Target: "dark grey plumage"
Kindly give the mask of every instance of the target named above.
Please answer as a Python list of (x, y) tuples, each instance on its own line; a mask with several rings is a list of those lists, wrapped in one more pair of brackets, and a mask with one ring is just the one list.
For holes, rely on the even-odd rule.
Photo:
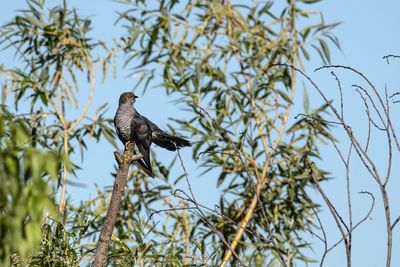
[(191, 146), (191, 144), (188, 140), (168, 134), (162, 130), (156, 125), (148, 119), (137, 112), (133, 105), (137, 96), (130, 92), (122, 93), (119, 100), (119, 106), (115, 115), (114, 122), (117, 134), (120, 139), (125, 145), (130, 142), (135, 142), (140, 152), (143, 156), (144, 163), (141, 159), (138, 162), (141, 168), (145, 168), (145, 172), (150, 176), (154, 177), (151, 166), (150, 159), (150, 147), (152, 143), (171, 151), (187, 146)]

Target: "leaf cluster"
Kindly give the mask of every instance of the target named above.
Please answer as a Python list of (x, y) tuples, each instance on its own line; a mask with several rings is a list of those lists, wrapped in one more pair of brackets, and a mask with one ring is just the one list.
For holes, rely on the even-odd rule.
[(33, 147), (29, 124), (24, 119), (16, 118), (3, 107), (1, 107), (0, 118), (0, 182), (2, 185), (0, 189), (0, 243), (2, 244), (0, 248), (0, 261), (1, 265), (8, 266), (13, 255), (18, 255), (18, 257), (13, 257), (13, 261), (18, 261), (19, 257), (29, 257), (39, 246), (42, 234), (41, 228), (45, 211), (49, 216), (58, 217), (55, 208), (54, 193), (49, 187), (47, 182), (56, 179), (59, 165), (57, 155), (51, 151), (40, 150)]

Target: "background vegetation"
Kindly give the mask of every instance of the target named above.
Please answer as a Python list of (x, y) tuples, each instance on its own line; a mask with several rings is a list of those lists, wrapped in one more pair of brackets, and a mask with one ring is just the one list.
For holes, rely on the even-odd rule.
[[(107, 117), (107, 104), (93, 107), (96, 85), (116, 76), (123, 67), (136, 76), (134, 90), (146, 93), (147, 87), (155, 85), (153, 80), (162, 81), (156, 86), (184, 109), (186, 115), (173, 118), (169, 131), (193, 139), (192, 159), (182, 157), (179, 152), (170, 163), (153, 157), (158, 179), (152, 180), (132, 167), (109, 253), (108, 264), (118, 266), (191, 266), (239, 265), (248, 266), (290, 266), (316, 262), (322, 266), (326, 255), (339, 244), (344, 244), (347, 261), (350, 267), (353, 230), (368, 218), (370, 211), (359, 221), (353, 221), (350, 190), (341, 192), (348, 200), (348, 216), (345, 220), (321, 186), (328, 183), (328, 173), (319, 167), (321, 144), (330, 144), (348, 171), (351, 157), (359, 158), (380, 190), (385, 211), (388, 249), (386, 263), (390, 267), (393, 230), (400, 218), (391, 216), (387, 189), (393, 153), (400, 150), (389, 110), (388, 93), (381, 93), (372, 84), (355, 86), (367, 111), (369, 131), (385, 131), (388, 143), (389, 167), (382, 175), (368, 149), (370, 139), (363, 145), (346, 121), (343, 109), (343, 97), (337, 106), (304, 72), (304, 62), (316, 56), (329, 68), (342, 68), (364, 78), (362, 73), (350, 68), (330, 65), (332, 49), (341, 48), (333, 32), (338, 23), (326, 24), (321, 13), (314, 10), (315, 0), (292, 0), (278, 5), (272, 2), (198, 1), (118, 1), (124, 5), (124, 11), (117, 14), (116, 27), (124, 28), (124, 34), (115, 38), (112, 45), (91, 37), (92, 23), (64, 1), (56, 4), (39, 0), (29, 0), (10, 22), (1, 27), (0, 42), (5, 53), (15, 53), (16, 67), (1, 65), (2, 103), (0, 117), (0, 178), (2, 184), (0, 198), (0, 263), (5, 265), (58, 266), (84, 266), (90, 264), (108, 206), (110, 190), (99, 188), (94, 196), (79, 204), (71, 204), (66, 196), (71, 187), (70, 178), (77, 174), (81, 164), (73, 160), (78, 153), (85, 159), (87, 142), (105, 140), (117, 148), (111, 117)], [(211, 176), (221, 193), (217, 207), (207, 207), (193, 192), (186, 164), (193, 161), (202, 172), (201, 176)], [(342, 238), (336, 243), (329, 243), (319, 215), (322, 204), (331, 212)], [(332, 135), (333, 126), (342, 128), (344, 136), (351, 141), (346, 155)], [(316, 108), (310, 106), (309, 89), (320, 93), (324, 104)], [(325, 248), (321, 258), (310, 258), (309, 251), (322, 244)], [(292, 109), (303, 110), (294, 120), (289, 119)], [(339, 92), (343, 94), (339, 77), (333, 73)], [(315, 189), (323, 199), (316, 200), (309, 195)], [(375, 196), (369, 192), (363, 192), (374, 201), (367, 207), (374, 208)], [(295, 97), (302, 81), (301, 99)], [(97, 109), (92, 115), (88, 115), (89, 107)]]

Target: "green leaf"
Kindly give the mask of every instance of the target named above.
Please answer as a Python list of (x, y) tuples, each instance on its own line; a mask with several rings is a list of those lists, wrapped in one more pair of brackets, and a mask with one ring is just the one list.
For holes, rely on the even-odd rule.
[(304, 110), (306, 114), (309, 114), (309, 99), (306, 87), (305, 86), (304, 81), (303, 84), (303, 104)]
[(10, 127), (12, 131), (13, 138), (15, 141), (17, 146), (22, 146), (28, 143), (30, 139), (27, 128), (24, 125), (17, 122), (18, 123), (12, 123), (10, 126)]
[(296, 256), (296, 258), (308, 263), (315, 263), (319, 262), (319, 261), (310, 257), (305, 256), (303, 255), (299, 255), (301, 256)]
[(320, 45), (324, 54), (325, 57), (329, 65), (331, 63), (330, 52), (330, 50), (327, 44), (323, 39), (319, 39)]
[(227, 176), (227, 173), (226, 172), (222, 172), (218, 178), (217, 181), (217, 188), (219, 188), (224, 181), (226, 176)]
[(57, 157), (55, 153), (49, 153), (48, 155), (47, 153), (47, 158), (45, 164), (45, 168), (48, 173), (49, 174), (51, 178), (55, 179), (57, 178), (58, 168), (58, 162)]
[(42, 22), (36, 18), (28, 15), (26, 14), (24, 14), (24, 18), (35, 26), (43, 29), (46, 25)]
[(300, 2), (307, 4), (312, 4), (322, 1), (320, 0), (297, 0)]
[(276, 91), (287, 103), (292, 104), (293, 104), (292, 100), (290, 98), (286, 93), (281, 90), (277, 89)]
[(310, 56), (306, 49), (302, 46), (300, 46), (300, 47), (305, 59), (308, 61), (310, 60)]
[(118, 146), (112, 133), (111, 134), (111, 130), (107, 127), (105, 125), (102, 129), (102, 132), (107, 141), (116, 149), (118, 149)]
[(145, 247), (141, 252), (141, 257), (145, 257), (148, 252), (152, 246), (151, 242), (150, 244), (146, 244)]

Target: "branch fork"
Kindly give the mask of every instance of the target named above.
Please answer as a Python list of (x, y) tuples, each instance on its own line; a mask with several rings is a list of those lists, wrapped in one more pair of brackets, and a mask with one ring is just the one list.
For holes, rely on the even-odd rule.
[(133, 162), (138, 160), (142, 158), (144, 156), (140, 153), (138, 154), (134, 154), (130, 151), (125, 150), (124, 153), (121, 154), (120, 152), (116, 151), (114, 151), (114, 157), (118, 164), (118, 166), (125, 165), (131, 165)]

